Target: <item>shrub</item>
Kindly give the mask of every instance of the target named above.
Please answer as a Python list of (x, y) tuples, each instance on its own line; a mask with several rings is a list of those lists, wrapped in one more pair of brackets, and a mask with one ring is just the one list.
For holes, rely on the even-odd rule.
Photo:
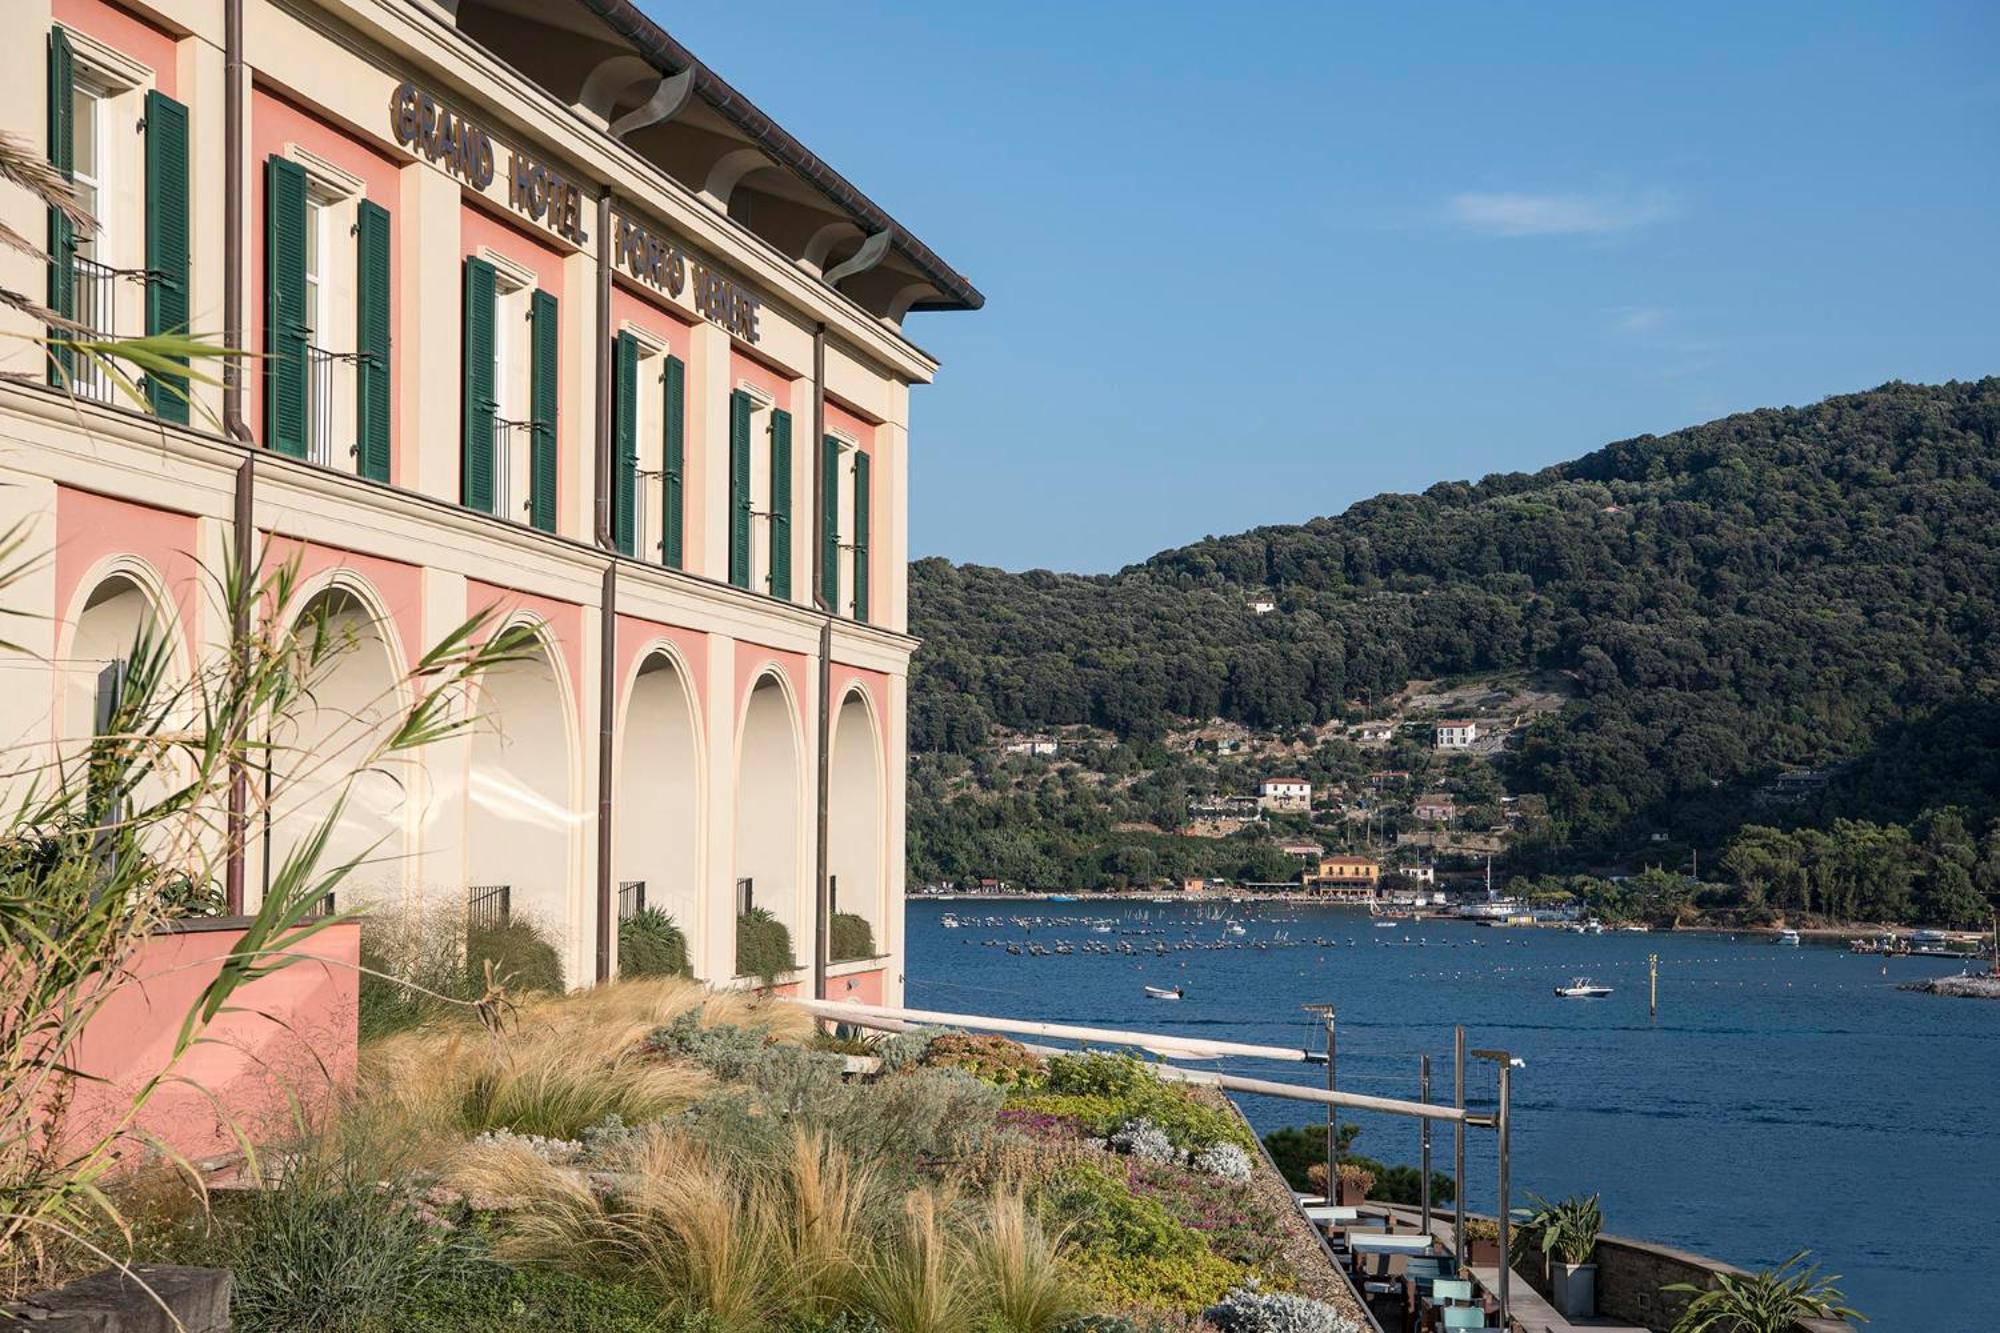
[(753, 908), (737, 917), (735, 972), (737, 976), (758, 978), (766, 986), (774, 985), (777, 977), (797, 967), (789, 930), (766, 909)]
[(926, 1050), (924, 1062), (929, 1065), (957, 1068), (1004, 1087), (1024, 1087), (1039, 1080), (1045, 1071), (1045, 1061), (1019, 1043), (1000, 1036), (945, 1032), (935, 1036)]
[(1272, 1227), (1270, 1216), (1248, 1184), (1202, 1175), (1181, 1167), (1131, 1162), (1127, 1166), (1127, 1185), (1134, 1195), (1156, 1201), (1179, 1223), (1201, 1236), (1213, 1253), (1249, 1269), (1267, 1269), (1283, 1255), (1282, 1234)]
[(1663, 1286), (1661, 1292), (1693, 1297), (1681, 1317), (1673, 1326), (1673, 1333), (1786, 1333), (1803, 1319), (1821, 1319), (1845, 1322), (1862, 1317), (1845, 1305), (1835, 1277), (1822, 1278), (1817, 1267), (1805, 1265), (1807, 1251), (1799, 1251), (1779, 1267), (1746, 1274), (1716, 1273), (1714, 1287), (1706, 1290), (1691, 1284), (1680, 1283)]
[(1537, 1196), (1531, 1196), (1531, 1208), (1518, 1211), (1522, 1238), (1540, 1247), (1545, 1257), (1574, 1266), (1589, 1263), (1595, 1251), (1602, 1226), (1602, 1214), (1598, 1196), (1574, 1195), (1553, 1204)]
[(1264, 1292), (1253, 1281), (1230, 1291), (1221, 1302), (1205, 1311), (1205, 1318), (1222, 1333), (1360, 1333), (1360, 1326), (1333, 1306), (1292, 1294)]
[(883, 1160), (955, 1159), (973, 1152), (992, 1131), (1003, 1095), (989, 1084), (955, 1070), (919, 1069), (873, 1084), (848, 1085), (845, 1105), (834, 1129), (852, 1150)]
[(903, 1223), (863, 1272), (860, 1291), (866, 1309), (887, 1333), (960, 1333), (974, 1312), (976, 1296), (962, 1246), (955, 1239), (944, 1201), (928, 1190), (918, 1190), (907, 1198)]
[(718, 1078), (733, 1081), (746, 1077), (771, 1043), (770, 1034), (765, 1030), (724, 1023), (704, 1025), (702, 1009), (692, 1009), (677, 1015), (672, 1022), (653, 1031), (646, 1039), (647, 1048), (657, 1052), (692, 1059)]
[(1183, 1155), (1165, 1131), (1148, 1119), (1141, 1117), (1127, 1122), (1109, 1136), (1108, 1143), (1112, 1149), (1143, 1161), (1162, 1163), (1178, 1163)]
[(670, 915), (656, 908), (646, 907), (619, 925), (619, 970), (621, 976), (692, 976), (685, 935)]
[(1252, 1175), (1252, 1162), (1247, 1152), (1238, 1144), (1227, 1142), (1216, 1142), (1198, 1151), (1190, 1160), (1190, 1165), (1200, 1172), (1229, 1181), (1248, 1181)]
[(234, 1271), (233, 1326), (242, 1333), (289, 1333), (301, 1329), (340, 1331), (377, 1328), (405, 1304), (470, 1276), (478, 1263), (467, 1233), (438, 1225), (411, 1190), (388, 1188), (353, 1155), (316, 1147), (291, 1157), (269, 1188), (248, 1191), (223, 1217), (201, 1253), (175, 1257), (218, 1263)]
[(879, 1060), (883, 1072), (894, 1073), (919, 1064), (924, 1061), (938, 1033), (933, 1029), (917, 1029), (906, 1032), (884, 1034), (870, 1043), (866, 1052)]
[[(1323, 1166), (1325, 1159), (1325, 1131), (1323, 1125), (1285, 1126), (1265, 1134), (1262, 1141), (1271, 1158), (1292, 1189), (1302, 1192), (1323, 1190), (1309, 1180), (1308, 1171), (1314, 1164)], [(1360, 1131), (1358, 1126), (1342, 1121), (1337, 1130), (1339, 1148), (1344, 1155)]]
[(466, 990), (473, 995), (484, 994), (486, 965), (490, 960), (494, 976), (512, 993), (545, 992), (559, 994), (566, 989), (562, 964), (558, 951), (538, 926), (524, 918), (511, 918), (495, 925), (471, 927), (467, 932), (465, 950)]
[(853, 913), (835, 912), (829, 921), (829, 958), (835, 962), (872, 958), (877, 954), (871, 926), (865, 918)]
[(365, 1042), (436, 1020), (456, 1007), (451, 1001), (468, 1001), (483, 993), (483, 975), (477, 990), (470, 989), (465, 961), (466, 935), (463, 914), (449, 909), (435, 909), (371, 912), (361, 920), (358, 1033)]
[(435, 1285), (409, 1299), (383, 1323), (383, 1333), (487, 1333), (496, 1329), (535, 1329), (539, 1333), (703, 1333), (706, 1321), (697, 1315), (664, 1311), (657, 1295), (626, 1284), (546, 1269), (522, 1270), (488, 1262), (465, 1278)]
[(970, 1258), (981, 1292), (981, 1303), (1004, 1333), (1054, 1333), (1077, 1309), (1080, 1302), (1050, 1240), (1018, 1194), (1004, 1194), (991, 1200), (985, 1221), (972, 1242)]

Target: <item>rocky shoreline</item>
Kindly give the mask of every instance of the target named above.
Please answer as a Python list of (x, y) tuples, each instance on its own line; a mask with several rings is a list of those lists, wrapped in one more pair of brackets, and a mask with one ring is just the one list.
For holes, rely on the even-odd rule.
[(1899, 986), (1901, 990), (1953, 997), (2000, 999), (2000, 975), (1961, 974), (1905, 983)]

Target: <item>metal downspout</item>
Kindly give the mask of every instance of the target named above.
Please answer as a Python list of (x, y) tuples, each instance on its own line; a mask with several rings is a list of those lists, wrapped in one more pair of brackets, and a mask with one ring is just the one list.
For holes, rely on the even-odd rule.
[[(225, 101), (224, 345), (227, 352), (222, 364), (224, 429), (231, 439), (248, 446), (255, 442), (242, 416), (243, 382), (242, 346), (244, 329), (242, 255), (244, 233), (243, 126), (242, 84), (244, 77), (242, 0), (225, 0)], [(235, 472), (232, 526), (232, 552), (239, 595), (231, 616), (231, 678), (240, 685), (247, 671), (247, 652), (250, 630), (248, 584), (254, 570), (254, 452), (247, 452)], [(247, 834), (247, 771), (242, 756), (241, 721), (236, 736), (231, 737), (226, 824), (225, 900), (228, 913), (241, 914), (245, 907), (245, 845)]]
[[(612, 969), (614, 809), (613, 804), (617, 623), (617, 562), (615, 556), (605, 566), (600, 609), (600, 698), (598, 743), (595, 978), (600, 984), (611, 980)], [(610, 311), (611, 273), (609, 249), (611, 194), (608, 188), (599, 196), (597, 226), (595, 430), (595, 538), (599, 547), (610, 552), (616, 546), (612, 522)]]
[(813, 343), (813, 430), (810, 457), (814, 481), (813, 604), (822, 614), (818, 650), (818, 674), (815, 871), (816, 895), (813, 966), (813, 997), (828, 999), (831, 899), (829, 834), (832, 629), (836, 610), (825, 601), (825, 518), (826, 510), (824, 453), (825, 445), (825, 322), (815, 324)]

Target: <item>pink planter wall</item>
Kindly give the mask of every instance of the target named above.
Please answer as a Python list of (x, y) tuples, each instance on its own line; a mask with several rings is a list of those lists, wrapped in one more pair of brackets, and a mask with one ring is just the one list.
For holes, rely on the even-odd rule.
[[(301, 1112), (311, 1114), (354, 1080), (357, 1041), (359, 925), (344, 921), (312, 935), (299, 949), (303, 960), (240, 990), (175, 1069), (179, 1078), (158, 1089), (137, 1126), (195, 1162), (235, 1151), (238, 1132), (258, 1144), (291, 1134)], [(117, 1120), (136, 1089), (164, 1066), (184, 1018), (244, 932), (224, 922), (203, 922), (149, 939), (133, 967), (134, 975), (108, 999), (79, 1044), (78, 1066), (101, 1081), (78, 1081), (67, 1129), (72, 1138), (93, 1134)], [(122, 1155), (134, 1161), (149, 1150), (136, 1141)]]

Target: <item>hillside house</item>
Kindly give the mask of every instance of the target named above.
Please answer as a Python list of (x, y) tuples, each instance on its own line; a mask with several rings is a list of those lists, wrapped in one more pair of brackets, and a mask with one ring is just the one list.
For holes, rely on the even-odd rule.
[(1480, 725), (1477, 721), (1465, 719), (1440, 721), (1435, 727), (1435, 748), (1439, 750), (1468, 750), (1482, 733)]
[(1291, 813), (1305, 813), (1311, 810), (1312, 787), (1309, 781), (1295, 777), (1273, 777), (1262, 779), (1259, 784), (1258, 804), (1261, 809)]

